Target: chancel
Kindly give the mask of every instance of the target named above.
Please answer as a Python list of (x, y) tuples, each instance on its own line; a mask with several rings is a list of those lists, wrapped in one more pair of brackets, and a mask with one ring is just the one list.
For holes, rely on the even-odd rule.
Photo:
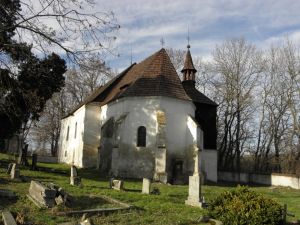
[(61, 130), (59, 156), (59, 161), (80, 167), (99, 167), (99, 173), (114, 177), (133, 178), (146, 178), (165, 183), (169, 182), (174, 184), (187, 183), (190, 175), (194, 175), (196, 154), (200, 151), (201, 155), (199, 169), (205, 178), (211, 181), (217, 182), (216, 120), (216, 114), (217, 104), (195, 88), (195, 82), (197, 71), (194, 66), (190, 50), (190, 45), (188, 45), (187, 51), (182, 71), (182, 81), (178, 75), (164, 47), (138, 64), (134, 63), (106, 84), (95, 91), (61, 120)]

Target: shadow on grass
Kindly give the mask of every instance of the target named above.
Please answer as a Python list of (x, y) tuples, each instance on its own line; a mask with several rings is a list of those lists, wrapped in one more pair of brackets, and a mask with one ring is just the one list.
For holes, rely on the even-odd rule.
[(97, 196), (77, 196), (79, 197), (75, 197), (75, 200), (72, 205), (72, 209), (86, 209), (99, 208), (116, 207), (117, 205), (109, 202), (101, 197)]
[(16, 198), (18, 197), (12, 198), (1, 198), (0, 196), (0, 210), (2, 210), (10, 206), (11, 205), (16, 203), (18, 199)]
[(138, 189), (130, 189), (124, 188), (124, 191), (129, 192), (141, 193), (142, 191)]

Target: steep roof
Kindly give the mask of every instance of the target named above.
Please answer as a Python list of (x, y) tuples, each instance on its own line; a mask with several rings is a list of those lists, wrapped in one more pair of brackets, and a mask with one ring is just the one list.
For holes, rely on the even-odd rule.
[(73, 109), (67, 116), (72, 114), (82, 106), (91, 102), (99, 102), (100, 106), (119, 98), (132, 96), (165, 96), (185, 100), (192, 100), (186, 93), (181, 83), (181, 81), (165, 49), (163, 48), (138, 64), (134, 64), (130, 66), (110, 81), (105, 85), (97, 89), (80, 104)]
[(183, 72), (186, 70), (191, 70), (195, 72), (197, 72), (197, 71), (194, 66), (191, 54), (189, 48), (190, 50), (190, 46), (188, 44), (187, 48), (188, 48), (185, 59), (184, 64), (184, 66), (182, 70), (180, 71)]
[(184, 100), (191, 100), (185, 92), (180, 79), (166, 51), (163, 47), (162, 49), (157, 52), (131, 69), (128, 73), (120, 83), (119, 87), (120, 89), (125, 88), (115, 97), (142, 96), (164, 96), (171, 97)]
[(193, 102), (210, 105), (215, 106), (219, 106), (216, 103), (202, 93), (198, 90), (195, 88), (195, 84), (194, 81), (189, 80), (191, 81), (186, 81), (182, 82), (183, 88), (184, 86), (185, 91), (190, 98), (191, 98)]

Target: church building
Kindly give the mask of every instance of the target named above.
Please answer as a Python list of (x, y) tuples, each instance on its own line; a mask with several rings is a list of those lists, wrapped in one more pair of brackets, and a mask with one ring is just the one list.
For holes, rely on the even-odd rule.
[(81, 167), (99, 167), (99, 173), (110, 176), (128, 178), (149, 178), (166, 183), (186, 183), (189, 176), (193, 174), (195, 153), (199, 150), (201, 158), (200, 169), (202, 174), (208, 180), (217, 182), (216, 118), (217, 104), (196, 89), (195, 84), (196, 70), (193, 64), (189, 44), (182, 72), (182, 81), (179, 77), (165, 49), (161, 49), (141, 62), (133, 64), (103, 86), (96, 90), (65, 117), (61, 121), (61, 133), (59, 147), (59, 161)]

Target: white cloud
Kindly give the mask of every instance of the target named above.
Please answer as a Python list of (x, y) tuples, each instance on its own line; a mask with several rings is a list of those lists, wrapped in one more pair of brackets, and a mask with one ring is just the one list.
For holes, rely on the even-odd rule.
[[(284, 35), (288, 34), (293, 41), (300, 42), (300, 1), (296, 0), (253, 0), (249, 1), (233, 0), (161, 0), (95, 0), (96, 5), (91, 8), (85, 6), (86, 12), (108, 12), (113, 11), (122, 28), (116, 33), (117, 39), (114, 45), (120, 54), (119, 59), (112, 56), (107, 58), (112, 67), (124, 68), (128, 65), (130, 55), (131, 47), (135, 61), (139, 61), (156, 51), (161, 47), (160, 40), (163, 37), (166, 43), (165, 47), (179, 48), (184, 49), (186, 45), (187, 28), (189, 25), (193, 55), (210, 59), (210, 53), (215, 46), (217, 44), (228, 38), (242, 36), (261, 47), (263, 47), (275, 42), (280, 43), (284, 39)], [(53, 21), (46, 21), (55, 29), (59, 29)], [(76, 45), (81, 44), (74, 41)]]

